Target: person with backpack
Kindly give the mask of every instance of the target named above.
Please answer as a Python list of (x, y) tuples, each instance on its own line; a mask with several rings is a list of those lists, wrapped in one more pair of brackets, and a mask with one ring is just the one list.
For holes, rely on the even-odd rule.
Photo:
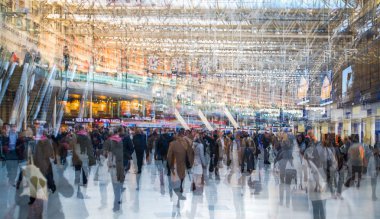
[(105, 155), (108, 159), (108, 163), (107, 163), (111, 177), (113, 187), (114, 195), (114, 203), (113, 210), (114, 212), (120, 210), (121, 198), (121, 194), (123, 190), (123, 185), (125, 178), (124, 164), (123, 141), (124, 129), (120, 126), (116, 131), (114, 135), (111, 136), (104, 146), (105, 151)]

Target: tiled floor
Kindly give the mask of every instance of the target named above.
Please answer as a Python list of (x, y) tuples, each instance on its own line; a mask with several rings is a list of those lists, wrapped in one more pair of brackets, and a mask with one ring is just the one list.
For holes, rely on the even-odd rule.
[[(221, 179), (216, 181), (214, 177), (207, 180), (203, 195), (193, 195), (190, 191), (190, 184), (188, 176), (185, 183), (185, 192), (186, 200), (180, 201), (175, 193), (170, 194), (167, 177), (164, 186), (160, 186), (159, 176), (155, 164), (146, 165), (139, 179), (136, 174), (128, 173), (124, 186), (127, 188), (122, 195), (123, 199), (121, 211), (114, 213), (112, 209), (113, 205), (113, 191), (108, 172), (106, 167), (100, 168), (98, 174), (98, 181), (94, 180), (97, 167), (93, 167), (90, 175), (90, 179), (87, 188), (81, 187), (78, 193), (78, 187), (74, 185), (74, 170), (70, 165), (65, 167), (54, 167), (55, 179), (58, 188), (57, 192), (49, 195), (49, 200), (43, 203), (36, 203), (34, 207), (43, 206), (44, 212), (44, 218), (61, 219), (78, 219), (88, 218), (95, 219), (118, 218), (140, 218), (144, 219), (155, 218), (267, 218), (300, 218), (305, 219), (312, 218), (311, 209), (295, 210), (291, 204), (289, 208), (279, 205), (278, 185), (269, 166), (265, 168), (261, 161), (259, 164), (262, 183), (262, 191), (254, 191), (247, 185), (248, 177), (240, 174), (236, 165), (232, 170), (222, 169), (221, 174)], [(379, 201), (373, 202), (370, 195), (370, 180), (365, 178), (360, 189), (352, 188), (346, 189), (343, 194), (345, 200), (337, 200), (331, 199), (327, 201), (327, 218), (380, 218)], [(27, 205), (28, 197), (22, 194), (22, 189), (17, 192), (13, 186), (16, 177), (17, 163), (10, 161), (0, 164), (0, 218), (26, 218), (34, 211)], [(136, 190), (137, 180), (140, 180), (140, 189)], [(135, 172), (132, 165), (131, 172)], [(300, 193), (302, 198), (306, 194)], [(234, 156), (236, 161), (236, 151)]]

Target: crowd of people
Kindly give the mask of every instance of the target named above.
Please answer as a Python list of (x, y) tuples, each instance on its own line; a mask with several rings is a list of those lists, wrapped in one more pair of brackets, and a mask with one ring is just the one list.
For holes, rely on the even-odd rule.
[[(53, 193), (57, 190), (53, 174), (53, 165), (71, 165), (75, 171), (74, 183), (79, 187), (87, 187), (90, 170), (106, 165), (111, 178), (114, 194), (113, 211), (119, 211), (122, 200), (121, 195), (125, 190), (126, 176), (130, 171), (134, 158), (136, 162), (135, 174), (140, 175), (146, 165), (154, 164), (157, 168), (161, 187), (165, 182), (165, 175), (169, 180), (169, 187), (178, 195), (178, 201), (186, 199), (184, 192), (185, 177), (190, 176), (191, 189), (194, 195), (202, 195), (208, 179), (221, 180), (221, 171), (234, 171), (233, 166), (237, 167), (241, 174), (248, 176), (247, 184), (252, 190), (259, 191), (261, 182), (254, 179), (254, 175), (258, 173), (259, 162), (271, 169), (278, 186), (279, 205), (284, 205), (289, 208), (291, 201), (293, 209), (302, 208), (308, 210), (310, 201), (314, 219), (326, 218), (326, 199), (343, 199), (342, 192), (345, 187), (353, 187), (360, 188), (364, 173), (371, 179), (372, 199), (377, 200), (376, 191), (377, 179), (380, 169), (379, 143), (372, 146), (360, 143), (357, 134), (342, 139), (332, 134), (325, 135), (322, 141), (317, 141), (312, 130), (295, 136), (291, 133), (282, 132), (274, 134), (267, 131), (249, 133), (241, 130), (227, 131), (183, 130), (157, 129), (145, 130), (138, 128), (117, 127), (113, 128), (96, 127), (91, 129), (81, 126), (60, 131), (57, 135), (51, 135), (43, 125), (29, 128), (20, 133), (16, 132), (16, 127), (4, 124), (0, 138), (2, 160), (18, 160), (19, 168), (14, 184), (17, 190), (25, 178), (40, 175), (45, 184), (45, 189)], [(32, 205), (39, 199), (37, 181), (26, 179), (35, 189), (30, 191), (29, 205)], [(33, 165), (38, 173), (27, 173)], [(140, 189), (138, 182), (136, 190)]]

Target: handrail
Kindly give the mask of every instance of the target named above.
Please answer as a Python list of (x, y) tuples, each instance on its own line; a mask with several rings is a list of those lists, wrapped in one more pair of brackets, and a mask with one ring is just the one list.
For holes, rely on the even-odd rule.
[(50, 83), (51, 79), (55, 77), (56, 69), (55, 65), (54, 65), (47, 77), (47, 81), (43, 84), (43, 90), (41, 96), (41, 100), (38, 102), (37, 109), (34, 113), (33, 116), (33, 120), (36, 119), (40, 110), (42, 102), (45, 96)]
[[(30, 120), (32, 112), (34, 108), (37, 101), (40, 97), (41, 91), (42, 93), (43, 86), (46, 82), (47, 78), (45, 77), (44, 76), (43, 82), (42, 82), (36, 97), (34, 99), (31, 107), (28, 114), (28, 118), (26, 119)], [(31, 122), (33, 122), (32, 120)]]
[(28, 100), (27, 92), (28, 86), (27, 81), (28, 77), (28, 73), (33, 69), (33, 65), (29, 63), (24, 63), (23, 66), (23, 70), (21, 75), (21, 79), (18, 86), (16, 93), (16, 97), (14, 98), (13, 103), (11, 115), (9, 120), (11, 124), (16, 124), (18, 131), (21, 127), (21, 124), (25, 114), (23, 110), (25, 110), (25, 104)]
[(58, 101), (59, 103), (59, 107), (57, 111), (58, 111), (58, 117), (54, 119), (59, 119), (55, 121), (57, 122), (55, 123), (57, 127), (53, 127), (54, 129), (54, 135), (57, 136), (62, 120), (64, 110), (63, 112), (63, 110), (64, 104), (63, 106), (63, 101), (67, 101), (68, 96), (69, 92), (69, 88), (67, 87), (63, 90), (62, 97), (60, 97)]
[(10, 79), (13, 74), (14, 70), (17, 64), (18, 65), (17, 63), (16, 63), (12, 63), (12, 65), (8, 74), (5, 79), (3, 88), (2, 89), (0, 95), (0, 105), (2, 101), (8, 86)]

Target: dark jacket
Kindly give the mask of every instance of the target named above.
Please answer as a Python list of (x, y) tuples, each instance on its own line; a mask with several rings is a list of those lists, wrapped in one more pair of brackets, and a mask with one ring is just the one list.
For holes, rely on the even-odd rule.
[(255, 163), (254, 158), (255, 156), (254, 151), (254, 147), (246, 147), (248, 146), (244, 147), (243, 159), (243, 163), (246, 163), (247, 165), (247, 171), (251, 171), (255, 169)]
[(136, 134), (133, 138), (133, 142), (135, 151), (142, 152), (146, 150), (147, 148), (146, 136), (143, 134)]
[(167, 155), (169, 147), (170, 142), (173, 140), (173, 137), (166, 133), (161, 135), (160, 136), (156, 145), (155, 154), (155, 159), (158, 160), (166, 160)]
[(156, 143), (159, 136), (155, 133), (154, 133), (152, 134), (148, 137), (148, 139), (147, 146), (150, 151), (154, 148)]
[(91, 140), (89, 136), (83, 132), (78, 132), (77, 135), (77, 142), (80, 146), (80, 153), (83, 154), (87, 154), (89, 161), (89, 166), (92, 166), (96, 164), (95, 158), (94, 156), (92, 144)]
[(262, 142), (263, 142), (263, 146), (265, 149), (269, 147), (270, 145), (270, 137), (265, 137), (267, 136), (263, 135)]
[(33, 155), (33, 158), (35, 166), (39, 168), (42, 174), (46, 176), (49, 172), (51, 167), (50, 158), (53, 158), (53, 149), (52, 145), (51, 140), (44, 136), (37, 140), (36, 139), (36, 144)]
[(132, 159), (132, 155), (134, 152), (134, 146), (132, 141), (129, 135), (127, 135), (123, 137), (123, 157), (124, 161), (126, 160), (130, 160)]
[(120, 182), (124, 182), (125, 177), (124, 170), (124, 165), (123, 158), (124, 160), (123, 145), (123, 140), (120, 136), (116, 134), (107, 139), (104, 144), (104, 150), (107, 152), (108, 156), (109, 163), (111, 163), (115, 165), (116, 166), (109, 166), (109, 168), (116, 168), (116, 173), (117, 181)]
[(216, 141), (212, 138), (210, 136), (206, 135), (204, 138), (205, 145), (205, 149), (207, 147), (209, 147), (210, 155), (210, 157), (214, 157), (213, 156), (218, 154), (217, 151)]

